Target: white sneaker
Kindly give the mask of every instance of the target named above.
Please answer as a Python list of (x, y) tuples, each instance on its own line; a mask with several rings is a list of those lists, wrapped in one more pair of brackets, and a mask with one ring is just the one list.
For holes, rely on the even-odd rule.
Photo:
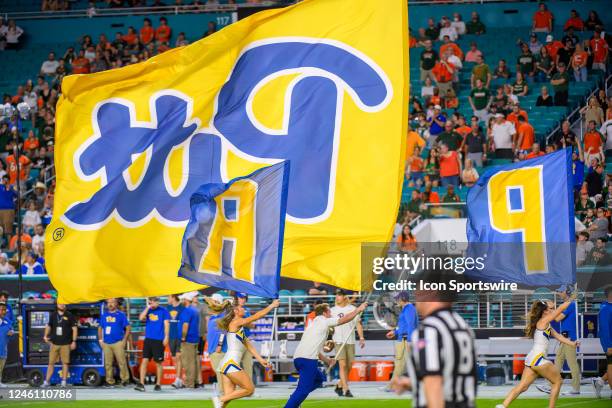
[(222, 402), (221, 402), (219, 397), (218, 396), (214, 396), (210, 399), (212, 399), (212, 401), (214, 408), (222, 408)]
[(602, 378), (593, 378), (591, 379), (594, 389), (595, 393), (597, 398), (601, 398), (601, 391), (604, 385), (602, 380), (600, 379)]
[(561, 393), (561, 395), (566, 396), (574, 396), (582, 394), (579, 392), (581, 391), (572, 390), (570, 391), (568, 391)]
[(498, 404), (494, 407), (497, 408), (507, 408), (502, 404)]
[(551, 388), (550, 386), (542, 385), (536, 385), (536, 389), (544, 393), (549, 394), (551, 393)]
[(49, 383), (46, 381), (45, 380), (41, 386), (41, 388), (47, 388), (49, 387)]
[(60, 387), (62, 388), (66, 388), (67, 387), (66, 380), (62, 380), (61, 383)]

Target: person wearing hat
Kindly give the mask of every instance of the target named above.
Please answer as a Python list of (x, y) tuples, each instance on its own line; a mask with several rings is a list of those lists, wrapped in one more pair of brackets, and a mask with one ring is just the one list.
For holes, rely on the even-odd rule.
[(13, 335), (14, 333), (12, 329), (13, 322), (7, 318), (7, 304), (3, 302), (0, 302), (0, 388), (7, 387), (1, 382), (3, 370), (6, 362), (9, 337)]
[[(182, 365), (185, 370), (185, 386), (188, 388), (196, 388), (197, 372), (199, 367), (196, 363), (197, 353), (197, 349), (199, 341), (199, 334), (200, 316), (198, 310), (192, 306), (192, 299), (197, 296), (198, 292), (194, 291), (182, 294), (179, 298), (182, 302), (184, 308), (179, 316), (179, 329), (181, 336), (181, 344), (180, 346)], [(180, 376), (179, 371), (176, 376)]]
[(554, 92), (554, 98), (555, 106), (568, 106), (568, 101), (569, 89), (570, 77), (566, 70), (566, 65), (563, 63), (559, 63), (557, 67), (558, 71), (552, 76), (551, 82)]
[(413, 332), (418, 326), (418, 315), (415, 306), (409, 302), (409, 294), (405, 291), (401, 291), (394, 297), (401, 310), (401, 312), (398, 318), (397, 327), (386, 334), (387, 339), (396, 339), (395, 347), (394, 368), (391, 381), (400, 377), (406, 373), (406, 369), (407, 359), (410, 353), (410, 340)]
[(561, 41), (555, 40), (554, 39), (553, 35), (549, 34), (546, 38), (546, 42), (545, 46), (551, 58), (555, 61), (559, 50), (564, 47), (564, 45)]
[[(335, 359), (339, 365), (339, 371), (340, 379), (335, 389), (338, 396), (353, 397), (348, 384), (348, 375), (355, 357), (355, 329), (357, 329), (360, 348), (364, 348), (365, 342), (362, 323), (358, 318), (353, 324), (345, 324), (336, 326), (332, 338), (335, 345)], [(340, 319), (358, 309), (350, 302), (346, 292), (342, 289), (338, 288), (335, 293), (335, 305), (331, 309), (331, 317)]]
[[(252, 382), (253, 376), (253, 356), (249, 350), (245, 350), (241, 361), (241, 365), (251, 380)], [(234, 297), (236, 305), (237, 304), (243, 308), (245, 312), (245, 317), (251, 316), (251, 313), (248, 307), (245, 306), (248, 301), (248, 294), (241, 292), (235, 292)], [(249, 339), (251, 334), (251, 330), (254, 326), (254, 323), (252, 323), (243, 327), (244, 334)]]
[(111, 387), (115, 385), (114, 371), (113, 364), (116, 360), (120, 373), (121, 385), (125, 387), (129, 385), (130, 375), (125, 352), (127, 341), (131, 330), (131, 326), (124, 312), (118, 310), (118, 302), (116, 298), (110, 298), (106, 300), (106, 307), (100, 318), (100, 324), (98, 328), (98, 334), (99, 342), (104, 353), (104, 360), (106, 385)]
[[(207, 350), (211, 363), (216, 375), (217, 381), (217, 386), (220, 393), (223, 394), (223, 376), (218, 368), (227, 350), (227, 344), (225, 341), (225, 333), (219, 327), (217, 323), (218, 319), (223, 316), (222, 312), (215, 312), (213, 307), (208, 309), (210, 314), (208, 319), (206, 337)], [(212, 303), (220, 307), (223, 303), (223, 298), (220, 294), (216, 293), (206, 300), (207, 303)]]
[(149, 297), (147, 300), (147, 307), (139, 314), (139, 320), (145, 323), (145, 336), (143, 348), (142, 361), (140, 367), (140, 379), (134, 390), (144, 392), (145, 388), (144, 384), (149, 360), (153, 360), (156, 365), (156, 384), (154, 388), (155, 391), (161, 391), (161, 382), (163, 370), (162, 365), (164, 357), (164, 350), (169, 342), (169, 332), (170, 316), (167, 310), (159, 305), (159, 297)]
[(61, 379), (61, 386), (66, 387), (66, 382), (68, 375), (68, 366), (70, 362), (70, 351), (76, 349), (77, 331), (77, 320), (73, 314), (68, 311), (65, 304), (56, 304), (56, 311), (50, 314), (49, 319), (44, 333), (43, 340), (50, 345), (48, 366), (45, 380), (42, 386), (48, 388), (52, 376), (54, 372), (55, 363), (60, 359), (62, 364)]

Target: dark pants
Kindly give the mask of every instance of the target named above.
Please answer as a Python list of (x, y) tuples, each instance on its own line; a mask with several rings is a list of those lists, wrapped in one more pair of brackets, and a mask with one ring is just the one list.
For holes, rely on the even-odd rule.
[(298, 371), (299, 377), (297, 388), (291, 395), (284, 408), (298, 408), (311, 392), (320, 387), (325, 380), (325, 376), (318, 370), (318, 360), (301, 358), (294, 359), (294, 365)]
[(513, 159), (514, 157), (514, 153), (512, 149), (496, 149), (495, 151), (495, 155), (496, 159)]
[(555, 106), (567, 106), (568, 104), (568, 91), (555, 91), (554, 98), (554, 102)]

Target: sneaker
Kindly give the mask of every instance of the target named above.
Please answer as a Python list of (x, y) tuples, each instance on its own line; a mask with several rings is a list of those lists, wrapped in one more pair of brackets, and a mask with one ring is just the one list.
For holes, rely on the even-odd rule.
[(222, 403), (220, 400), (219, 396), (216, 396), (216, 395), (211, 398), (214, 408), (222, 408)]
[(134, 390), (138, 391), (145, 392), (145, 388), (144, 384), (140, 383), (139, 383), (135, 386)]
[(67, 388), (67, 385), (66, 380), (62, 380), (64, 381), (61, 381), (61, 383), (60, 387), (63, 388)]
[(45, 380), (41, 386), (41, 388), (47, 388), (49, 387), (49, 383), (46, 381)]
[(594, 388), (595, 394), (597, 398), (601, 398), (601, 391), (603, 387), (603, 381), (599, 378), (592, 378), (591, 380)]
[(561, 393), (561, 395), (566, 396), (580, 395), (580, 391), (572, 390), (570, 391), (568, 391)]
[(544, 393), (549, 394), (551, 393), (551, 389), (550, 386), (542, 385), (536, 385), (536, 389)]
[(113, 384), (106, 382), (103, 384), (103, 388), (114, 388), (115, 386), (114, 382)]
[(343, 396), (343, 392), (341, 387), (337, 386), (336, 386), (334, 390), (337, 395), (339, 396)]
[(180, 384), (178, 379), (174, 381), (171, 385), (173, 388), (178, 389), (180, 388)]
[(161, 391), (161, 386), (158, 384), (156, 384), (154, 388), (154, 391)]
[(0, 388), (6, 388), (9, 387), (5, 384), (0, 382)]
[(348, 390), (344, 393), (344, 397), (354, 398), (352, 397), (354, 397), (350, 390)]
[(121, 386), (126, 387), (128, 387), (130, 385), (129, 381), (125, 381), (121, 383)]
[(502, 404), (498, 404), (494, 407), (497, 408), (507, 408)]

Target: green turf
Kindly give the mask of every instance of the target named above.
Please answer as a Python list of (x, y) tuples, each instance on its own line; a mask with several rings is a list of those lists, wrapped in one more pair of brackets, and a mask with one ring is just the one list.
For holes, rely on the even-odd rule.
[[(202, 408), (212, 407), (211, 402), (199, 400), (182, 401), (178, 400), (170, 401), (89, 401), (47, 402), (10, 403), (11, 406), (20, 406), (54, 408), (121, 408), (125, 407), (134, 408)], [(409, 399), (401, 400), (319, 400), (313, 399), (302, 404), (302, 408), (386, 408), (399, 406), (409, 408)], [(557, 403), (558, 408), (582, 407), (587, 408), (599, 408), (610, 407), (610, 399), (573, 398), (571, 399), (560, 399)], [(286, 400), (245, 400), (232, 403), (229, 407), (246, 408), (270, 408), (283, 407)], [(543, 399), (519, 399), (511, 406), (519, 408), (539, 408), (547, 406), (547, 401)], [(477, 408), (492, 408), (501, 402), (500, 400), (478, 399)], [(4, 405), (0, 401), (0, 406)]]

